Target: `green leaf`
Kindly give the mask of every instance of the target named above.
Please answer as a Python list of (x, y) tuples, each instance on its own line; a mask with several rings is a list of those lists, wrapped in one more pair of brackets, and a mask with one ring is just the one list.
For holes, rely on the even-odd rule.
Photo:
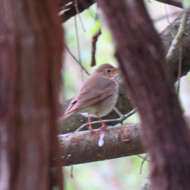
[(190, 0), (183, 0), (183, 6), (185, 10), (189, 10), (190, 8)]

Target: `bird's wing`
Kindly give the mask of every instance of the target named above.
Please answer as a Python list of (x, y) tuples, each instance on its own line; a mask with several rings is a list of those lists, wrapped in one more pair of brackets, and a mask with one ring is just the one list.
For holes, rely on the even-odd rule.
[(66, 117), (71, 115), (72, 113), (88, 107), (101, 101), (102, 101), (110, 96), (112, 96), (116, 89), (116, 85), (114, 81), (103, 77), (101, 76), (94, 76), (92, 75), (85, 81), (77, 96), (72, 100), (65, 113), (65, 115)]

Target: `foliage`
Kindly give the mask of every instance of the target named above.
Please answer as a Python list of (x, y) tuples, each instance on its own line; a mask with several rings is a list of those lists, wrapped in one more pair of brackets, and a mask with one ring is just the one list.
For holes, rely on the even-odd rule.
[(190, 6), (190, 0), (183, 0), (183, 7), (187, 10), (189, 10)]

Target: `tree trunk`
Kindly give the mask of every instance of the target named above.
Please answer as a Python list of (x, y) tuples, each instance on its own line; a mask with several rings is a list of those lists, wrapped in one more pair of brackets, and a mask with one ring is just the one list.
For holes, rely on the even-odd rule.
[(171, 82), (169, 80), (166, 65), (164, 58), (165, 55), (162, 47), (160, 38), (156, 33), (149, 18), (144, 6), (143, 1), (135, 0), (131, 1), (113, 0), (98, 0), (99, 5), (102, 9), (104, 13), (114, 38), (116, 49), (116, 58), (118, 59), (120, 67), (123, 73), (125, 82), (132, 100), (137, 107), (139, 111), (142, 122), (143, 134), (143, 142), (150, 155), (152, 162), (152, 168), (151, 172), (152, 184), (154, 190), (180, 190), (178, 189), (188, 190), (190, 186), (189, 178), (190, 174), (190, 142), (188, 138), (188, 133), (186, 125), (182, 116), (182, 112), (181, 110)]
[[(56, 136), (57, 130), (56, 119), (58, 100), (58, 95), (60, 84), (61, 75), (62, 33), (61, 26), (58, 17), (58, 5), (56, 1), (46, 0), (19, 0), (15, 1), (9, 0), (0, 0), (0, 82), (0, 180), (0, 189), (3, 190), (45, 190), (50, 189), (55, 182), (52, 181), (52, 175), (50, 171), (50, 165), (52, 161), (52, 156), (57, 153), (56, 142)], [(61, 181), (58, 186), (61, 188)]]

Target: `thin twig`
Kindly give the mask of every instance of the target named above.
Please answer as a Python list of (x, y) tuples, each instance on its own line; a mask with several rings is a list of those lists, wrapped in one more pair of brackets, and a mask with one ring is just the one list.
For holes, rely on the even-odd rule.
[(139, 172), (141, 176), (143, 168), (145, 161), (148, 161), (148, 158), (146, 154), (145, 157), (141, 158), (143, 159), (141, 163)]
[(68, 48), (66, 44), (64, 46), (66, 50), (69, 54), (76, 62), (77, 63), (78, 63), (82, 70), (88, 75), (89, 75), (89, 73), (86, 69), (81, 63), (73, 54), (69, 48)]
[(182, 49), (181, 44), (180, 44), (184, 34), (185, 29), (185, 25), (187, 21), (187, 19), (189, 15), (189, 13), (188, 12), (184, 12), (184, 14), (181, 20), (179, 28), (177, 33), (175, 37), (172, 42), (167, 54), (166, 57), (167, 60), (170, 60), (174, 53), (177, 48), (177, 46), (181, 46), (179, 48), (179, 53), (178, 70), (178, 77), (177, 75), (178, 82), (177, 91), (179, 94), (180, 82), (180, 78), (182, 74)]
[(150, 171), (148, 171), (148, 173), (144, 180), (144, 182), (141, 187), (140, 190), (151, 190), (152, 189), (151, 184), (150, 175)]
[(86, 31), (86, 30), (83, 23), (80, 13), (78, 5), (78, 0), (75, 0), (74, 5), (75, 9), (77, 14), (82, 28), (85, 33)]
[(179, 57), (178, 70), (178, 77), (177, 75), (178, 80), (177, 93), (179, 93), (180, 89), (180, 83), (181, 79), (180, 81), (182, 74), (182, 59), (183, 49), (182, 45), (179, 49)]
[(92, 39), (92, 49), (91, 56), (92, 54), (91, 63), (91, 67), (95, 66), (96, 64), (96, 57), (95, 59), (96, 51), (96, 46), (98, 39), (101, 34), (101, 29), (97, 32), (98, 33), (94, 35)]
[(70, 170), (70, 177), (73, 178), (74, 178), (74, 167), (75, 166), (71, 165)]
[(87, 123), (84, 124), (80, 126), (80, 127), (75, 130), (75, 132), (78, 132), (79, 131), (90, 124), (94, 125), (92, 124), (98, 124), (103, 122), (106, 123), (112, 122), (119, 121), (121, 122), (129, 117), (135, 113), (136, 113), (136, 109), (134, 109), (132, 110), (126, 114), (123, 114), (125, 115), (119, 118), (113, 119), (102, 120), (100, 121), (95, 121)]
[(185, 29), (185, 25), (189, 14), (186, 12), (185, 12), (181, 20), (181, 22), (177, 33), (171, 44), (166, 56), (166, 59), (168, 60), (172, 59), (170, 58), (173, 57), (174, 52), (182, 39)]
[(138, 157), (139, 157), (139, 158), (144, 160), (144, 156), (139, 155), (135, 155)]
[(77, 20), (77, 16), (75, 16), (74, 19), (75, 32), (76, 36), (77, 44), (77, 49), (79, 62), (82, 63), (81, 59), (80, 48), (80, 43), (79, 38), (78, 27)]
[(113, 109), (118, 115), (120, 119), (121, 117), (121, 120), (123, 120), (125, 116), (123, 115), (125, 114), (123, 114), (119, 111), (117, 107), (114, 107)]

